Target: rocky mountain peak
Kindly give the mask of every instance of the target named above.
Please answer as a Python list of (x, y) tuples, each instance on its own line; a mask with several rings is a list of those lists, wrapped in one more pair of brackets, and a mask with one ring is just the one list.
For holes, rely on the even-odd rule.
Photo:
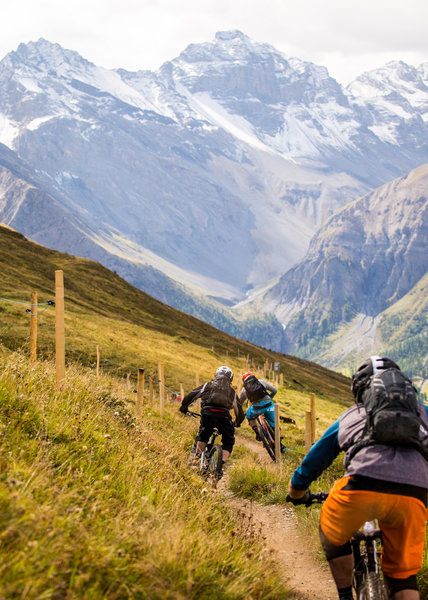
[(12, 52), (8, 55), (12, 58), (15, 66), (21, 65), (37, 67), (43, 72), (53, 70), (60, 74), (61, 69), (68, 68), (79, 68), (93, 64), (80, 56), (78, 52), (71, 50), (64, 49), (61, 45), (49, 41), (41, 37), (39, 40), (26, 43), (21, 43), (18, 47), (16, 52)]

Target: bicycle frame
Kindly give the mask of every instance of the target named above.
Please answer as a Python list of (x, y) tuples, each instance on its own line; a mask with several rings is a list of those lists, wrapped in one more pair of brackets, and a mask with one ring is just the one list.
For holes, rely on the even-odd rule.
[(264, 446), (269, 455), (274, 462), (276, 460), (275, 449), (275, 436), (274, 432), (269, 424), (265, 418), (263, 414), (256, 416), (256, 421), (260, 436), (262, 440)]
[[(204, 449), (201, 453), (199, 464), (199, 473), (205, 477), (211, 478), (214, 486), (215, 487), (220, 476), (222, 464), (222, 447), (215, 444), (216, 438), (220, 433), (216, 427), (214, 427), (213, 431)], [(198, 413), (188, 411), (187, 414), (196, 418), (202, 416)], [(194, 447), (196, 447), (197, 441), (196, 439), (195, 442)]]
[[(357, 594), (357, 598), (370, 598), (370, 594), (366, 592), (365, 588), (370, 574), (373, 574), (380, 583), (381, 579), (381, 571), (379, 561), (380, 553), (378, 549), (378, 543), (382, 544), (382, 533), (376, 526), (376, 521), (370, 521), (365, 523), (361, 529), (355, 533), (351, 541), (354, 558), (354, 580), (353, 584)], [(382, 594), (381, 590), (372, 592)]]

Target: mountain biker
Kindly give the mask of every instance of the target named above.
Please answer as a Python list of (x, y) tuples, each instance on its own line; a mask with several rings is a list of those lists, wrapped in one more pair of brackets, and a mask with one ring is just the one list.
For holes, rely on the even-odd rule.
[[(363, 405), (375, 375), (380, 378), (389, 369), (400, 371), (399, 366), (387, 357), (372, 356), (361, 364), (353, 376), (351, 389), (355, 400), (355, 405), (347, 409), (311, 449), (293, 475), (290, 481), (287, 499), (295, 504), (305, 504), (310, 496), (309, 487), (332, 462), (342, 450), (348, 451), (345, 460), (346, 471), (344, 477), (336, 481), (321, 511), (320, 524), (320, 539), (334, 578), (341, 600), (351, 600), (353, 563), (350, 538), (365, 522), (377, 518), (383, 537), (382, 570), (392, 598), (396, 600), (415, 600), (420, 598), (415, 577), (422, 564), (427, 512), (428, 462), (420, 450), (415, 447), (394, 446), (376, 443), (360, 446), (357, 453), (351, 453), (356, 441), (361, 440), (371, 417)], [(418, 403), (421, 425), (417, 427), (425, 448), (427, 441), (425, 428), (428, 428), (428, 408)]]
[[(185, 414), (192, 403), (201, 397), (201, 412), (200, 427), (196, 438), (195, 463), (197, 462), (216, 426), (222, 437), (223, 466), (232, 451), (235, 442), (234, 427), (239, 427), (245, 417), (240, 401), (235, 391), (231, 386), (233, 375), (232, 370), (226, 366), (220, 366), (215, 373), (214, 379), (194, 389), (183, 398), (179, 410)], [(235, 420), (233, 423), (230, 410), (234, 409)]]
[[(260, 415), (264, 415), (267, 421), (274, 431), (275, 427), (275, 413), (274, 404), (272, 400), (278, 391), (274, 386), (262, 379), (257, 379), (255, 375), (251, 372), (247, 372), (242, 376), (243, 386), (239, 398), (242, 405), (247, 399), (251, 404), (247, 410), (245, 415), (248, 420), (249, 424), (256, 434), (256, 440), (261, 441), (257, 426), (256, 418)], [(251, 388), (253, 387), (252, 382), (259, 385), (259, 389), (265, 388), (259, 394), (252, 396)], [(281, 452), (284, 452), (286, 448), (281, 444)]]

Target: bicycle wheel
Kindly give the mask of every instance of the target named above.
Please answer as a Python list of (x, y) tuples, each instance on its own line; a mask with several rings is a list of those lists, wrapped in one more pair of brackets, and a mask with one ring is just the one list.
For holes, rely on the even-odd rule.
[(389, 594), (386, 587), (384, 582), (377, 573), (371, 572), (367, 574), (365, 583), (360, 590), (357, 595), (357, 600), (389, 600)]
[(223, 451), (221, 445), (214, 445), (211, 450), (208, 457), (208, 474), (212, 479), (215, 485), (222, 475)]
[(271, 435), (266, 424), (263, 419), (259, 418), (258, 421), (258, 430), (264, 446), (272, 460), (274, 461), (276, 460), (274, 443)]
[(209, 454), (209, 450), (208, 452), (206, 448), (201, 454), (199, 461), (199, 472), (202, 476), (206, 476), (208, 473), (209, 461), (208, 463)]

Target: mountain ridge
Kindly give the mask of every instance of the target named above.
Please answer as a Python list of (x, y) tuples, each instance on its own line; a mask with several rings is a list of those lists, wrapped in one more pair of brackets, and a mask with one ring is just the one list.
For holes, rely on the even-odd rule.
[[(268, 44), (256, 43), (240, 31), (218, 32), (213, 42), (192, 45), (156, 71), (107, 70), (84, 59), (77, 53), (42, 39), (19, 47), (0, 62), (0, 140), (15, 151), (15, 159), (25, 165), (27, 182), (34, 179), (56, 208), (49, 214), (37, 209), (32, 195), (19, 194), (20, 181), (0, 188), (0, 219), (44, 245), (97, 259), (143, 289), (168, 303), (236, 332), (243, 322), (210, 301), (214, 297), (229, 305), (246, 302), (253, 293), (277, 280), (302, 260), (316, 231), (341, 207), (428, 160), (427, 69), (425, 63), (417, 68), (399, 62), (362, 76), (345, 88), (328, 75), (327, 68), (284, 55)], [(278, 348), (286, 347), (279, 323), (267, 316), (270, 328), (262, 340), (266, 345), (271, 336)]]

